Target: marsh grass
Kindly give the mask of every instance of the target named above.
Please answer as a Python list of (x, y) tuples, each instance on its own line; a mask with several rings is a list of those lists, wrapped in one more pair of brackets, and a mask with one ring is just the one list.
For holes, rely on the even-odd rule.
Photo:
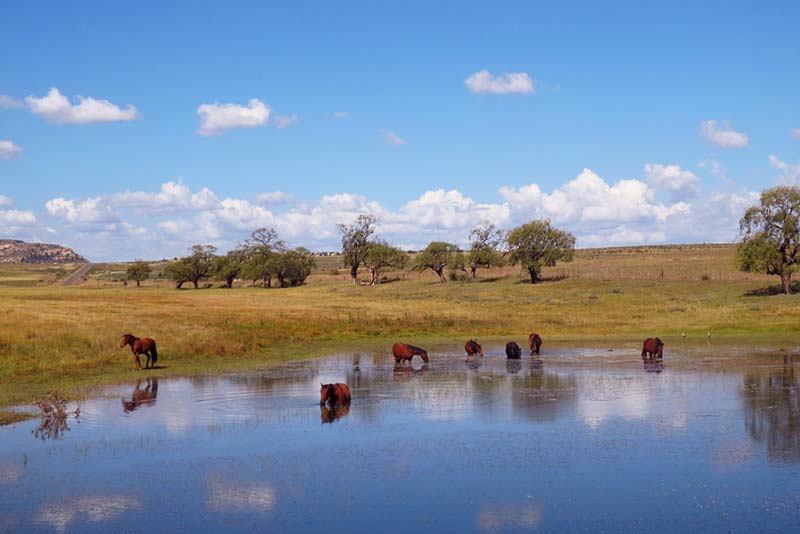
[[(472, 337), (484, 340), (524, 337), (534, 329), (547, 339), (639, 342), (644, 337), (657, 334), (668, 343), (685, 332), (689, 338), (705, 339), (706, 332), (714, 332), (715, 340), (729, 338), (734, 342), (790, 343), (800, 329), (800, 297), (758, 293), (774, 281), (743, 276), (733, 270), (733, 248), (663, 251), (664, 278), (649, 251), (596, 253), (568, 265), (577, 274), (558, 280), (560, 265), (545, 273), (551, 280), (534, 286), (520, 282), (524, 275), (514, 268), (479, 273), (492, 282), (439, 284), (434, 277), (408, 273), (386, 273), (400, 282), (361, 288), (330, 274), (330, 266), (312, 276), (305, 287), (267, 290), (246, 285), (232, 289), (174, 290), (169, 284), (147, 283), (141, 289), (96, 279), (76, 287), (0, 287), (0, 380), (7, 386), (0, 390), (0, 405), (22, 404), (55, 387), (73, 397), (95, 386), (142, 376), (134, 370), (130, 348), (119, 348), (119, 337), (125, 333), (156, 338), (159, 348), (157, 376), (173, 376), (252, 368), (354, 346), (389, 347), (393, 341), (462, 340)], [(702, 272), (719, 272), (711, 281), (701, 281)]]

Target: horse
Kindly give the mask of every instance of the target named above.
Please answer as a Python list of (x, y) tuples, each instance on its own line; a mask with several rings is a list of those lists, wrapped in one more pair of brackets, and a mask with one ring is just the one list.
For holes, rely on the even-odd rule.
[(468, 356), (473, 356), (477, 355), (483, 358), (483, 353), (481, 345), (471, 338), (465, 345), (465, 350)]
[(419, 355), (425, 363), (429, 362), (427, 351), (421, 348), (402, 343), (395, 343), (392, 347), (393, 355), (396, 363), (406, 362), (410, 362), (414, 355)]
[(516, 342), (512, 341), (506, 344), (506, 353), (508, 359), (521, 359), (521, 350), (519, 346)]
[[(139, 355), (143, 354), (147, 356), (145, 368), (149, 368), (154, 368), (158, 356), (156, 346), (156, 342), (151, 338), (138, 338), (130, 334), (126, 334), (121, 337), (120, 348), (130, 345), (135, 359), (135, 365), (134, 369), (141, 370), (141, 365)], [(152, 359), (152, 367), (151, 366), (151, 357)]]
[(653, 358), (654, 357), (659, 358), (663, 358), (663, 349), (664, 343), (657, 337), (655, 338), (648, 338), (644, 341), (641, 356), (644, 360), (645, 357)]
[(321, 424), (331, 424), (345, 416), (348, 415), (350, 408), (350, 403), (345, 403), (347, 404), (330, 406), (324, 405), (320, 405), (320, 410)]
[(537, 333), (533, 333), (529, 335), (529, 344), (531, 352), (530, 355), (539, 355), (540, 351), (540, 348), (542, 344), (542, 338)]
[(146, 387), (141, 390), (141, 380), (137, 380), (132, 396), (131, 400), (121, 399), (124, 413), (130, 413), (141, 405), (153, 403), (156, 401), (158, 389), (158, 381), (155, 377), (152, 380), (148, 378), (146, 381)]
[(346, 384), (340, 383), (322, 384), (321, 382), (320, 397), (320, 405), (322, 406), (328, 403), (332, 406), (339, 404), (348, 404), (351, 400), (351, 395), (349, 387)]

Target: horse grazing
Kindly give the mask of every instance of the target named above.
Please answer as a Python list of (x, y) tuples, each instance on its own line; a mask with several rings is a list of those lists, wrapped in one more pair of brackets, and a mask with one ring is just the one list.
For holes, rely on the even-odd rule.
[(512, 341), (506, 344), (506, 354), (508, 359), (521, 359), (521, 350), (519, 346), (516, 342)]
[(351, 400), (351, 395), (349, 387), (346, 384), (340, 383), (322, 384), (321, 382), (320, 397), (320, 404), (321, 406), (327, 403), (331, 405), (348, 404)]
[(648, 338), (644, 341), (641, 356), (644, 360), (645, 357), (654, 358), (663, 358), (663, 348), (664, 344), (661, 339), (657, 338)]
[[(126, 334), (121, 337), (120, 349), (130, 344), (135, 360), (135, 365), (134, 369), (141, 370), (141, 365), (139, 355), (143, 354), (147, 356), (145, 368), (149, 368), (154, 368), (158, 356), (156, 346), (156, 342), (150, 338), (138, 338), (130, 334)], [(152, 360), (152, 367), (151, 366), (151, 358)]]
[(540, 348), (542, 344), (542, 338), (537, 333), (533, 333), (529, 335), (529, 344), (531, 352), (530, 355), (539, 355), (540, 351)]
[(477, 355), (483, 358), (483, 353), (481, 345), (471, 338), (465, 345), (465, 350), (468, 356), (473, 356)]
[(158, 392), (158, 380), (154, 377), (151, 383), (151, 379), (146, 379), (146, 386), (143, 390), (141, 387), (141, 380), (137, 380), (132, 396), (131, 400), (121, 399), (124, 413), (129, 413), (133, 411), (141, 405), (150, 405), (156, 401)]
[(410, 362), (414, 355), (419, 355), (427, 364), (429, 361), (428, 354), (424, 349), (403, 343), (395, 343), (392, 347), (393, 355), (396, 363), (406, 362)]

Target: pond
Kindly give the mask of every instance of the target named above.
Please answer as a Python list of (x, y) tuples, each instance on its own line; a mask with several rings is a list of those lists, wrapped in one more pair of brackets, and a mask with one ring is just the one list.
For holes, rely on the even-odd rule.
[[(516, 532), (537, 530), (566, 532), (797, 531), (800, 526), (800, 364), (776, 350), (745, 351), (711, 347), (669, 347), (663, 363), (643, 362), (632, 348), (568, 348), (550, 345), (539, 360), (506, 361), (502, 346), (489, 346), (483, 359), (467, 358), (450, 347), (431, 347), (429, 366), (415, 358), (411, 367), (395, 368), (389, 353), (357, 352), (291, 363), (249, 374), (162, 380), (143, 371), (140, 381), (106, 391), (102, 397), (81, 403), (79, 416), (55, 424), (37, 419), (0, 429), (0, 531), (64, 532), (235, 531), (307, 532), (325, 530), (381, 532)], [(334, 410), (319, 407), (319, 382), (347, 382), (354, 398), (349, 408)]]

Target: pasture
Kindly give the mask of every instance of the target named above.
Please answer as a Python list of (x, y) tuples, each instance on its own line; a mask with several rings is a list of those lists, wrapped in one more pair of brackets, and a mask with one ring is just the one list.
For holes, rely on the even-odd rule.
[[(140, 288), (120, 283), (125, 264), (98, 264), (86, 282), (69, 288), (38, 282), (35, 288), (22, 284), (0, 285), (0, 379), (6, 386), (0, 392), (0, 406), (27, 402), (32, 398), (55, 388), (74, 398), (95, 386), (135, 378), (131, 349), (118, 347), (121, 334), (130, 333), (157, 339), (161, 377), (250, 369), (358, 346), (388, 351), (393, 341), (452, 343), (454, 352), (461, 352), (466, 339), (501, 342), (514, 339), (524, 346), (528, 333), (536, 331), (544, 337), (543, 358), (549, 340), (594, 346), (612, 343), (629, 347), (635, 357), (645, 337), (657, 335), (666, 342), (665, 353), (676, 343), (769, 345), (793, 350), (800, 327), (800, 296), (772, 295), (776, 280), (735, 271), (733, 246), (703, 245), (580, 250), (574, 262), (544, 270), (545, 280), (536, 286), (525, 283), (526, 276), (514, 267), (479, 271), (478, 280), (470, 285), (460, 281), (440, 284), (432, 272), (386, 272), (387, 282), (374, 287), (351, 285), (338, 257), (319, 258), (317, 269), (302, 288), (264, 289), (241, 281), (231, 290), (218, 288), (175, 290), (169, 282), (158, 278), (164, 263), (155, 264), (153, 277)], [(26, 269), (40, 273), (41, 266), (3, 266), (3, 273), (13, 272), (24, 280)]]

